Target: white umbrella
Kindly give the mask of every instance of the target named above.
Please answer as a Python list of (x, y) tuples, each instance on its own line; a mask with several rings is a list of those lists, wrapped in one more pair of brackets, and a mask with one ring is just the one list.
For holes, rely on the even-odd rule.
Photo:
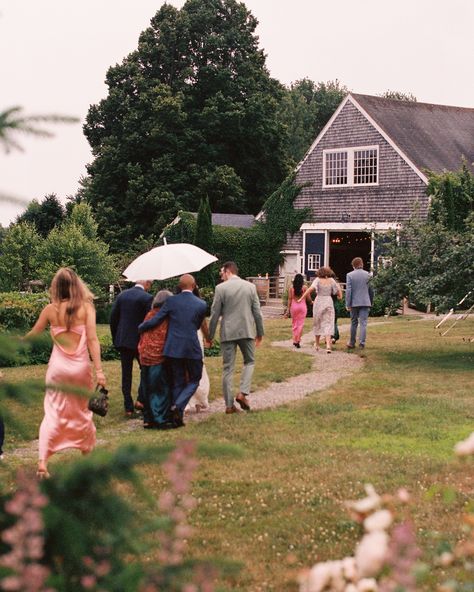
[(125, 270), (123, 274), (126, 278), (132, 281), (145, 280), (163, 280), (172, 277), (179, 276), (183, 274), (198, 271), (217, 260), (217, 258), (198, 247), (192, 244), (186, 243), (175, 243), (156, 247), (136, 258)]

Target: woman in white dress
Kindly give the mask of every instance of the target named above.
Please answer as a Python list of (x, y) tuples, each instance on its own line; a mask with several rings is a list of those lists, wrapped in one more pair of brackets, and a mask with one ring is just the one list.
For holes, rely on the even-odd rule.
[(338, 299), (342, 299), (342, 292), (340, 287), (333, 278), (333, 271), (328, 267), (321, 267), (317, 272), (317, 276), (309, 288), (304, 292), (299, 301), (303, 300), (309, 292), (316, 291), (316, 298), (313, 305), (314, 334), (315, 338), (314, 346), (316, 350), (319, 350), (321, 336), (324, 336), (326, 343), (326, 350), (328, 354), (332, 352), (332, 342), (331, 337), (334, 329), (335, 311), (332, 296), (335, 295)]

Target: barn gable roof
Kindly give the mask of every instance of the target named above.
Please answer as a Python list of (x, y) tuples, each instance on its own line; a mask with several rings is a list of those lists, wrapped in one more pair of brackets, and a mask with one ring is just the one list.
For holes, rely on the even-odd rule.
[(391, 99), (355, 93), (350, 93), (344, 99), (326, 125), (316, 138), (297, 168), (299, 169), (325, 135), (348, 101), (352, 103), (378, 130), (392, 146), (407, 162), (426, 183), (427, 179), (423, 171), (443, 172), (449, 170), (459, 170), (463, 158), (465, 158), (469, 167), (474, 170), (474, 109)]
[(447, 170), (459, 170), (463, 156), (471, 168), (474, 160), (474, 109), (406, 101), (402, 101), (352, 93), (350, 96), (376, 123), (409, 158), (419, 170), (428, 170), (436, 172)]

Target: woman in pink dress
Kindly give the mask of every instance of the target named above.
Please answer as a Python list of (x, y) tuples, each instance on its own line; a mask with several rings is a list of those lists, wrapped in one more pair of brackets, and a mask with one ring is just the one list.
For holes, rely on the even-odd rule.
[(70, 385), (75, 388), (92, 389), (93, 379), (90, 358), (94, 365), (97, 384), (106, 386), (106, 379), (101, 366), (100, 346), (96, 331), (95, 311), (92, 294), (84, 283), (71, 268), (60, 268), (54, 277), (50, 289), (51, 303), (43, 309), (36, 323), (26, 337), (30, 337), (41, 334), (49, 324), (53, 343), (53, 347), (46, 375), (46, 383), (47, 387), (44, 402), (44, 416), (39, 433), (39, 452), (38, 477), (43, 478), (48, 477), (47, 463), (50, 456), (58, 451), (69, 448), (78, 448), (84, 454), (93, 450), (96, 439), (96, 431), (92, 416), (92, 412), (88, 410), (88, 398), (83, 396), (55, 388), (54, 385)]
[(300, 343), (304, 325), (304, 322), (307, 315), (307, 300), (311, 303), (311, 298), (309, 294), (300, 302), (298, 299), (303, 295), (304, 287), (304, 279), (302, 274), (296, 274), (293, 281), (293, 286), (289, 289), (288, 300), (288, 310), (291, 316), (292, 321), (293, 341), (293, 345), (297, 348), (301, 348)]

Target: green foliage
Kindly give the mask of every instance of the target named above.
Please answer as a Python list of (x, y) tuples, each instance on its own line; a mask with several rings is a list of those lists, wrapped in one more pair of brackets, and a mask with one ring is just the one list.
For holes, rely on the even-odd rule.
[(380, 95), (381, 97), (395, 100), (411, 102), (417, 102), (417, 98), (411, 93), (406, 93), (399, 91), (394, 91), (388, 90)]
[[(52, 341), (48, 332), (46, 332), (33, 340), (23, 341), (18, 340), (14, 335), (10, 335), (10, 341), (16, 345), (12, 351), (8, 350), (4, 355), (0, 350), (0, 367), (15, 367), (35, 365), (48, 363), (51, 353), (52, 345)], [(106, 361), (119, 359), (120, 356), (118, 351), (113, 344), (110, 335), (104, 335), (99, 338), (101, 350), (101, 359)]]
[(428, 193), (431, 197), (430, 216), (430, 220), (435, 223), (439, 223), (444, 227), (450, 230), (462, 232), (466, 230), (466, 225), (469, 215), (474, 212), (474, 176), (468, 168), (466, 162), (463, 162), (461, 169), (457, 172), (446, 172), (439, 174), (431, 173), (429, 177)]
[(182, 209), (196, 211), (201, 199), (208, 195), (213, 212), (258, 212), (266, 195), (273, 191), (289, 171), (289, 162), (284, 149), (285, 128), (276, 115), (283, 92), (281, 85), (270, 77), (265, 65), (265, 55), (259, 48), (255, 29), (258, 23), (243, 4), (233, 0), (188, 0), (180, 10), (165, 3), (151, 20), (151, 25), (140, 36), (138, 48), (117, 65), (109, 69), (106, 80), (109, 90), (107, 98), (90, 108), (84, 130), (95, 156), (83, 186), (83, 195), (93, 207), (101, 232), (114, 251), (121, 252), (124, 244), (140, 236), (156, 239), (165, 225)]
[[(209, 201), (207, 197), (201, 200), (197, 216), (196, 224), (196, 228), (194, 240), (194, 244), (207, 252), (212, 253), (213, 251), (213, 237), (212, 216)], [(209, 265), (195, 275), (198, 286), (202, 286), (213, 287), (215, 284), (213, 265)]]
[(337, 80), (317, 83), (306, 78), (294, 82), (286, 92), (279, 109), (279, 118), (288, 130), (287, 151), (295, 163), (300, 161), (316, 137), (326, 124), (349, 90)]
[[(465, 222), (465, 232), (457, 232), (447, 229), (440, 223), (424, 223), (415, 219), (404, 225), (400, 233), (399, 240), (393, 235), (386, 245), (386, 255), (391, 261), (391, 266), (379, 270), (374, 280), (374, 285), (378, 293), (385, 298), (390, 308), (397, 310), (402, 298), (407, 297), (409, 301), (426, 307), (429, 303), (438, 310), (443, 311), (455, 306), (474, 285), (474, 217), (470, 216)], [(472, 304), (473, 300), (464, 302), (466, 307)]]
[(50, 231), (55, 227), (61, 225), (65, 217), (65, 210), (55, 193), (46, 196), (41, 203), (36, 200), (32, 200), (25, 211), (17, 217), (16, 223), (25, 222), (34, 225), (38, 233), (45, 239)]
[(27, 294), (21, 294), (17, 292), (5, 292), (0, 294), (0, 330), (5, 331), (25, 331), (31, 327), (37, 319), (44, 306), (49, 303), (49, 297), (47, 293)]
[[(255, 276), (266, 273), (273, 274), (281, 261), (280, 251), (286, 239), (287, 233), (291, 234), (299, 230), (302, 223), (309, 216), (309, 209), (293, 210), (293, 203), (303, 186), (295, 184), (295, 177), (292, 173), (268, 199), (263, 206), (264, 220), (256, 223), (252, 228), (241, 228), (217, 226), (213, 226), (213, 252), (220, 262), (231, 260), (235, 261), (239, 268), (239, 276), (244, 277)], [(179, 212), (181, 219), (179, 223), (168, 227), (165, 231), (165, 236), (169, 242), (194, 242), (196, 221), (190, 213)], [(213, 266), (213, 272), (217, 279), (217, 266)]]
[(207, 308), (207, 316), (211, 315), (210, 314), (210, 310), (214, 296), (214, 288), (212, 287), (204, 287), (199, 289), (200, 293), (200, 297), (206, 302)]
[(48, 286), (59, 267), (67, 266), (72, 267), (96, 294), (100, 294), (107, 285), (115, 282), (118, 278), (118, 272), (113, 258), (109, 253), (109, 249), (106, 243), (97, 237), (97, 226), (91, 214), (90, 206), (83, 204), (75, 205), (69, 218), (60, 228), (54, 228), (43, 242), (38, 251), (38, 275)]
[(43, 242), (43, 240), (36, 230), (35, 226), (27, 222), (20, 223), (11, 225), (5, 234), (0, 247), (0, 291), (22, 290), (26, 288), (29, 280), (38, 279), (37, 270), (38, 264), (37, 253)]
[[(460, 171), (437, 174), (430, 174), (428, 192), (432, 199), (427, 223), (421, 222), (415, 217), (401, 229), (399, 241), (393, 232), (385, 245), (386, 254), (391, 261), (391, 267), (379, 270), (374, 283), (392, 311), (398, 307), (402, 298), (407, 297), (411, 302), (424, 307), (430, 304), (438, 310), (443, 311), (455, 306), (474, 285), (474, 177), (464, 162)], [(467, 307), (474, 302), (473, 298), (463, 303)]]

